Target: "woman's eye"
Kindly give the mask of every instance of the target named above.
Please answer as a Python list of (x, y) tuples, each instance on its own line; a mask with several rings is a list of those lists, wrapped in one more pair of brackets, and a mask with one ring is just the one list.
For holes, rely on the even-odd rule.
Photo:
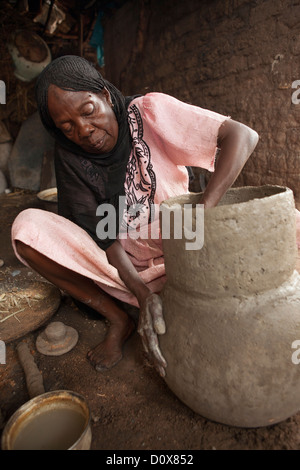
[(62, 131), (66, 134), (67, 134), (71, 133), (72, 129), (72, 127), (66, 127), (68, 128), (63, 128)]
[(86, 116), (90, 115), (92, 114), (94, 110), (94, 107), (91, 103), (89, 106), (88, 104), (84, 110), (83, 114)]

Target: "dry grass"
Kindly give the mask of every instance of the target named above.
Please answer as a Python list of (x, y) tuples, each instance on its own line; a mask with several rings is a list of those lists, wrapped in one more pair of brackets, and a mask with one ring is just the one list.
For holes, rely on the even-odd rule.
[(16, 317), (16, 320), (20, 321), (16, 315), (28, 309), (33, 307), (34, 303), (44, 299), (44, 296), (41, 294), (29, 292), (21, 292), (16, 290), (16, 291), (5, 292), (0, 295), (0, 324), (12, 317)]

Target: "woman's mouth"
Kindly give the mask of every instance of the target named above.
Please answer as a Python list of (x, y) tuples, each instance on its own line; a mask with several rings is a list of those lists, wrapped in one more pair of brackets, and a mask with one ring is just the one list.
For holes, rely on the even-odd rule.
[(113, 141), (110, 135), (111, 134), (105, 133), (101, 138), (93, 139), (94, 140), (88, 139), (81, 146), (86, 152), (93, 153), (103, 153), (110, 152), (115, 145), (116, 142)]
[(104, 137), (101, 139), (100, 139), (94, 143), (91, 143), (92, 147), (98, 149), (102, 148), (102, 147), (104, 143)]
[(104, 145), (105, 141), (105, 136), (101, 137), (103, 138), (96, 140), (98, 141), (91, 142), (93, 141), (88, 141), (87, 145), (94, 150), (101, 150)]

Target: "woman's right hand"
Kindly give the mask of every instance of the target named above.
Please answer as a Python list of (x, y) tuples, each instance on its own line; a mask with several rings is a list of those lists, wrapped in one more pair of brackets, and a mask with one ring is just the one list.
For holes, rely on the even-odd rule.
[(141, 337), (143, 346), (146, 352), (150, 357), (156, 369), (163, 378), (165, 375), (165, 369), (167, 365), (166, 361), (162, 355), (159, 347), (158, 336), (159, 335), (165, 334), (166, 330), (163, 314), (163, 310), (162, 301), (159, 295), (154, 293), (150, 293), (141, 300), (140, 301), (140, 312), (138, 330), (137, 330)]
[(145, 351), (148, 353), (155, 367), (163, 378), (165, 375), (166, 362), (163, 357), (159, 348), (158, 335), (164, 334), (166, 329), (163, 314), (162, 301), (158, 294), (152, 293), (139, 275), (121, 244), (117, 241), (110, 246), (106, 252), (109, 262), (117, 268), (121, 279), (128, 288), (136, 297), (140, 308), (140, 312), (138, 328), (138, 333), (140, 334)]

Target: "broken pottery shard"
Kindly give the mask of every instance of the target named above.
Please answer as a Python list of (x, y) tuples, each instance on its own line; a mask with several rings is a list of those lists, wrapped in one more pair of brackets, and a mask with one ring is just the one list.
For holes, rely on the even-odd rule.
[(0, 194), (4, 193), (7, 188), (7, 182), (5, 177), (2, 171), (0, 169)]
[(36, 112), (23, 123), (11, 152), (8, 163), (11, 185), (14, 187), (32, 190), (34, 191), (40, 189), (40, 184), (42, 165), (44, 154), (46, 151), (50, 151), (54, 152), (54, 140), (44, 128), (37, 112)]
[[(165, 381), (173, 392), (189, 407), (206, 418), (229, 425), (245, 427), (267, 426), (284, 420), (296, 413), (300, 408), (300, 368), (292, 360), (294, 340), (300, 340), (300, 275), (295, 269), (297, 252), (294, 196), (290, 189), (276, 186), (231, 188), (217, 207), (205, 210), (204, 221), (204, 246), (197, 250), (186, 250), (185, 239), (163, 239), (167, 281), (161, 294), (166, 325), (166, 334), (159, 337), (161, 351), (167, 362)], [(177, 202), (184, 209), (184, 205), (200, 202), (200, 194), (189, 194), (163, 202), (168, 204)]]

